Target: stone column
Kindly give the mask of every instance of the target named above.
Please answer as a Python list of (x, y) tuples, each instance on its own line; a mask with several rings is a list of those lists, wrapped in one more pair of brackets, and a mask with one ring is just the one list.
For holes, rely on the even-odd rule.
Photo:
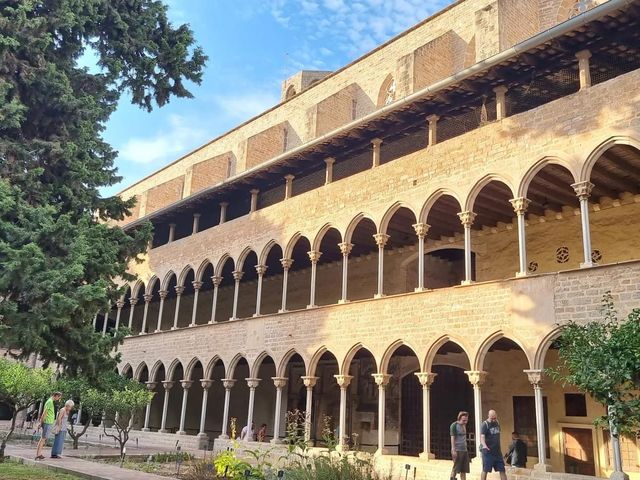
[(377, 453), (381, 455), (385, 453), (384, 447), (385, 443), (385, 414), (386, 386), (388, 385), (391, 375), (387, 374), (376, 373), (372, 375), (379, 389), (378, 414), (378, 449)]
[(312, 417), (313, 401), (313, 389), (316, 384), (319, 377), (311, 376), (301, 376), (302, 379), (306, 388), (306, 395), (305, 418), (305, 441), (309, 442), (311, 438)]
[(380, 165), (381, 151), (381, 145), (383, 141), (379, 138), (374, 138), (371, 142), (373, 147), (372, 152), (372, 168), (374, 168)]
[(181, 296), (185, 289), (185, 287), (181, 285), (175, 287), (176, 295), (176, 301), (175, 308), (173, 325), (172, 330), (176, 330), (178, 327), (178, 321), (179, 317), (180, 309)]
[(519, 253), (519, 270), (516, 274), (517, 277), (522, 277), (527, 275), (528, 271), (526, 245), (525, 216), (530, 200), (524, 197), (518, 197), (510, 200), (516, 214), (517, 218)]
[(412, 225), (418, 237), (418, 287), (414, 290), (418, 292), (426, 290), (424, 284), (425, 269), (424, 262), (424, 258), (425, 254), (424, 249), (424, 241), (430, 227), (430, 225), (423, 223), (417, 223)]
[(207, 411), (208, 395), (208, 389), (213, 385), (213, 380), (207, 379), (201, 379), (200, 382), (203, 389), (202, 404), (201, 411), (199, 433), (196, 435), (201, 438), (209, 438), (205, 432), (206, 416)]
[(374, 298), (380, 298), (384, 296), (384, 248), (388, 241), (390, 237), (389, 235), (382, 233), (377, 233), (373, 235), (375, 240), (378, 247), (378, 265), (377, 288), (377, 292), (374, 296)]
[(179, 430), (176, 434), (185, 435), (186, 433), (185, 428), (188, 392), (193, 383), (193, 381), (186, 380), (182, 380), (180, 383), (183, 389), (183, 396), (181, 410), (180, 425)]
[(193, 235), (199, 232), (199, 223), (201, 215), (200, 213), (194, 213), (193, 215), (192, 234)]
[(81, 421), (82, 413), (82, 403), (79, 403), (78, 409), (75, 422), (73, 424), (77, 426), (82, 425), (82, 419)]
[(223, 412), (222, 430), (219, 438), (224, 439), (228, 439), (229, 437), (227, 433), (229, 418), (230, 392), (232, 387), (235, 385), (236, 381), (235, 379), (222, 379), (223, 385), (225, 389), (225, 396)]
[(311, 250), (307, 253), (311, 261), (311, 279), (310, 298), (310, 302), (307, 308), (312, 308), (316, 307), (315, 303), (316, 283), (316, 276), (317, 264), (323, 252)]
[(468, 377), (470, 382), (473, 386), (474, 401), (475, 439), (475, 451), (478, 452), (480, 444), (480, 436), (481, 424), (483, 420), (481, 393), (481, 386), (484, 382), (488, 373), (484, 371), (465, 371)]
[(143, 318), (141, 330), (140, 335), (146, 334), (146, 328), (148, 311), (149, 305), (153, 297), (153, 294), (145, 294), (143, 297), (145, 302), (143, 314)]
[(292, 183), (295, 177), (294, 175), (290, 174), (286, 175), (285, 176), (285, 200), (291, 198), (292, 194)]
[[(255, 391), (258, 386), (261, 379), (257, 378), (246, 378), (247, 384), (249, 388), (249, 400), (248, 404), (247, 425), (251, 431), (251, 425), (253, 421), (253, 414), (255, 398)], [(254, 440), (251, 437), (249, 440), (250, 441)]]
[(440, 117), (434, 114), (427, 117), (428, 127), (428, 146), (434, 146), (437, 142), (437, 123)]
[(129, 300), (130, 305), (130, 309), (128, 323), (128, 328), (132, 330), (132, 325), (135, 307), (138, 301), (138, 298), (134, 297), (130, 297)]
[(169, 226), (168, 242), (166, 243), (171, 243), (174, 241), (175, 237), (175, 232), (176, 224), (174, 223), (170, 223)]
[(157, 327), (155, 331), (157, 332), (161, 331), (161, 327), (164, 308), (164, 304), (165, 300), (167, 297), (169, 292), (166, 290), (161, 290), (159, 292), (158, 291), (160, 299), (159, 308), (157, 320)]
[[(146, 405), (145, 418), (144, 425), (142, 431), (150, 431), (149, 425), (150, 417), (150, 412), (152, 401), (152, 400)], [(157, 385), (157, 382), (146, 382), (146, 387), (149, 392), (154, 391)]]
[(102, 334), (103, 336), (106, 335), (107, 327), (108, 326), (109, 314), (111, 310), (111, 306), (109, 305), (103, 317), (103, 323)]
[(288, 378), (284, 377), (272, 377), (276, 390), (275, 408), (273, 438), (271, 443), (281, 443), (280, 436), (280, 426), (282, 411), (282, 389), (287, 385)]
[(98, 311), (94, 316), (93, 319), (93, 329), (96, 330), (97, 328), (97, 320), (99, 313)]
[(437, 375), (437, 374), (429, 372), (416, 372), (415, 374), (418, 378), (423, 390), (423, 452), (419, 453), (421, 458), (430, 459), (434, 459), (435, 455), (431, 453), (430, 446), (430, 387), (433, 383)]
[(575, 55), (578, 60), (579, 76), (580, 86), (580, 90), (582, 90), (591, 87), (591, 81), (589, 60), (592, 55), (590, 51), (585, 49), (578, 52)]
[(348, 302), (348, 291), (347, 287), (348, 277), (348, 259), (353, 247), (352, 243), (343, 242), (338, 244), (343, 257), (342, 270), (342, 285), (341, 298), (338, 303), (343, 304)]
[(238, 298), (239, 294), (240, 282), (245, 272), (236, 270), (232, 272), (235, 284), (234, 285), (234, 294), (233, 303), (232, 316), (229, 320), (237, 320), (237, 310)]
[(170, 391), (176, 382), (172, 381), (162, 381), (162, 384), (165, 390), (164, 393), (164, 399), (162, 416), (160, 433), (168, 433), (168, 430), (166, 430), (166, 421), (168, 409), (169, 397)]
[(220, 209), (220, 217), (219, 224), (222, 224), (226, 222), (227, 210), (227, 208), (229, 204), (229, 202), (221, 202), (219, 203)]
[(250, 192), (251, 196), (250, 203), (250, 213), (256, 212), (257, 208), (259, 189), (251, 189)]
[(121, 317), (122, 310), (125, 304), (124, 300), (122, 299), (121, 299), (116, 302), (117, 312), (115, 325), (114, 336), (118, 330), (120, 325)]
[(211, 279), (214, 287), (213, 292), (213, 298), (211, 316), (210, 321), (207, 323), (211, 324), (215, 323), (216, 315), (217, 303), (219, 287), (224, 277), (215, 275), (211, 277)]
[(550, 466), (546, 462), (546, 440), (544, 416), (544, 412), (542, 386), (542, 382), (543, 370), (524, 370), (524, 372), (527, 376), (529, 381), (533, 387), (534, 391), (534, 395), (536, 422), (537, 446), (538, 463), (534, 465), (534, 470), (546, 472), (551, 471)]
[(335, 158), (329, 157), (324, 160), (324, 161), (326, 165), (325, 176), (325, 185), (332, 183), (333, 179), (333, 166), (335, 162)]
[(192, 285), (194, 290), (194, 294), (192, 311), (191, 322), (189, 326), (195, 326), (196, 324), (197, 312), (197, 308), (199, 295), (199, 291), (203, 285), (203, 281), (192, 281)]
[(471, 227), (475, 218), (476, 214), (470, 211), (457, 213), (464, 228), (464, 238), (465, 260), (465, 280), (461, 283), (464, 285), (468, 285), (472, 283), (472, 267), (471, 234)]
[(580, 268), (586, 268), (594, 266), (595, 264), (592, 259), (591, 254), (592, 250), (591, 245), (589, 218), (589, 208), (588, 199), (594, 186), (591, 182), (587, 181), (571, 184), (574, 190), (579, 199), (581, 213), (582, 235), (583, 242), (584, 262), (580, 264)]
[(349, 375), (334, 375), (340, 388), (340, 400), (339, 423), (339, 429), (338, 450), (346, 450), (345, 438), (346, 432), (346, 420), (347, 398), (347, 389), (353, 377)]
[(506, 94), (507, 90), (508, 90), (506, 86), (500, 85), (493, 89), (496, 95), (496, 119), (501, 120), (507, 116), (506, 107)]
[(287, 258), (281, 258), (280, 261), (282, 265), (283, 269), (282, 299), (281, 308), (278, 313), (282, 313), (287, 311), (287, 301), (288, 279), (288, 274), (291, 267), (294, 261), (293, 259)]
[(268, 267), (265, 265), (256, 265), (255, 268), (258, 276), (257, 283), (256, 306), (256, 310), (253, 316), (256, 317), (261, 315), (261, 301), (262, 293), (263, 277), (266, 272)]

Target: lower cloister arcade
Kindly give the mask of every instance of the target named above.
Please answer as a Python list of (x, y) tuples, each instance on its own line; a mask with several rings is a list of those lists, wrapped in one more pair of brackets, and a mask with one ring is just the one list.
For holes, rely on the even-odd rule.
[(633, 141), (614, 139), (597, 148), (579, 168), (557, 157), (548, 157), (535, 164), (517, 184), (507, 177), (492, 175), (484, 176), (464, 195), (449, 189), (438, 189), (419, 207), (398, 201), (377, 217), (359, 212), (346, 226), (325, 225), (312, 238), (299, 233), (280, 243), (272, 241), (259, 250), (248, 247), (236, 258), (225, 255), (215, 263), (206, 259), (200, 266), (185, 266), (181, 272), (173, 272), (133, 285), (111, 309), (106, 323), (102, 312), (94, 320), (95, 329), (104, 333), (120, 325), (128, 325), (134, 334), (146, 333), (354, 301), (480, 282), (499, 280), (637, 259), (640, 251), (640, 153)]
[[(529, 446), (529, 468), (596, 475), (608, 460), (609, 440), (591, 424), (593, 418), (603, 414), (603, 407), (571, 387), (558, 384), (545, 377), (544, 368), (556, 367), (558, 359), (552, 332), (535, 351), (521, 349), (520, 342), (497, 333), (486, 339), (472, 356), (463, 342), (445, 335), (429, 347), (427, 354), (419, 354), (405, 342), (396, 341), (378, 358), (360, 343), (339, 359), (324, 347), (308, 359), (292, 350), (278, 360), (265, 352), (252, 361), (239, 354), (226, 365), (217, 356), (206, 365), (196, 358), (184, 366), (178, 359), (166, 366), (159, 361), (149, 369), (144, 362), (134, 368), (125, 365), (121, 372), (145, 383), (156, 394), (146, 410), (143, 423), (135, 425), (137, 429), (198, 436), (204, 441), (240, 436), (241, 429), (253, 421), (256, 433), (264, 423), (267, 427), (266, 441), (281, 443), (285, 437), (287, 412), (298, 411), (302, 430), (313, 445), (324, 446), (327, 435), (334, 435), (340, 445), (378, 453), (450, 460), (449, 426), (460, 410), (469, 411), (468, 442), (472, 459), (477, 451), (477, 431), (489, 408), (497, 410), (503, 432), (518, 431)], [(502, 435), (503, 449), (507, 447), (510, 436)]]

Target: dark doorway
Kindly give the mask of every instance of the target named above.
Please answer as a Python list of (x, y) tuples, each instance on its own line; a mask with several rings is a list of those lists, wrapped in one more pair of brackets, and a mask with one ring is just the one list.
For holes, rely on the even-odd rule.
[(438, 374), (431, 388), (430, 397), (431, 448), (436, 459), (451, 459), (450, 426), (456, 419), (459, 411), (466, 411), (470, 414), (467, 426), (467, 436), (470, 457), (475, 457), (474, 436), (473, 388), (462, 368), (445, 365), (434, 365), (432, 371)]
[(562, 428), (563, 437), (565, 472), (573, 474), (595, 476), (595, 466), (593, 448), (593, 438), (591, 429), (581, 428)]
[(418, 456), (423, 450), (423, 395), (422, 388), (416, 375), (412, 372), (402, 378), (401, 385), (401, 426), (399, 452), (400, 455)]
[[(432, 289), (444, 288), (459, 285), (465, 278), (465, 262), (464, 257), (465, 251), (462, 249), (441, 249), (430, 252), (425, 255), (425, 288)], [(476, 280), (475, 269), (475, 253), (471, 252), (471, 268), (472, 280)]]

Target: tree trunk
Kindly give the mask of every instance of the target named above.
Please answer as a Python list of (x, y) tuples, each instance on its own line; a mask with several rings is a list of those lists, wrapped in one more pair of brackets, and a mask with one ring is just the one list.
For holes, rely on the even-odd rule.
[(20, 411), (14, 409), (10, 429), (7, 435), (3, 439), (0, 445), (0, 463), (3, 463), (5, 459), (5, 451), (6, 445), (15, 428), (17, 413)]

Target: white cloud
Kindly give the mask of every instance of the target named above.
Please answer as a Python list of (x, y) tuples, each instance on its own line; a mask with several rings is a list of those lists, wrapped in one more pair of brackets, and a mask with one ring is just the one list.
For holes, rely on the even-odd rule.
[(179, 115), (170, 115), (168, 126), (157, 131), (153, 136), (146, 138), (130, 138), (119, 150), (119, 159), (138, 164), (166, 163), (206, 140), (210, 134), (194, 121)]

